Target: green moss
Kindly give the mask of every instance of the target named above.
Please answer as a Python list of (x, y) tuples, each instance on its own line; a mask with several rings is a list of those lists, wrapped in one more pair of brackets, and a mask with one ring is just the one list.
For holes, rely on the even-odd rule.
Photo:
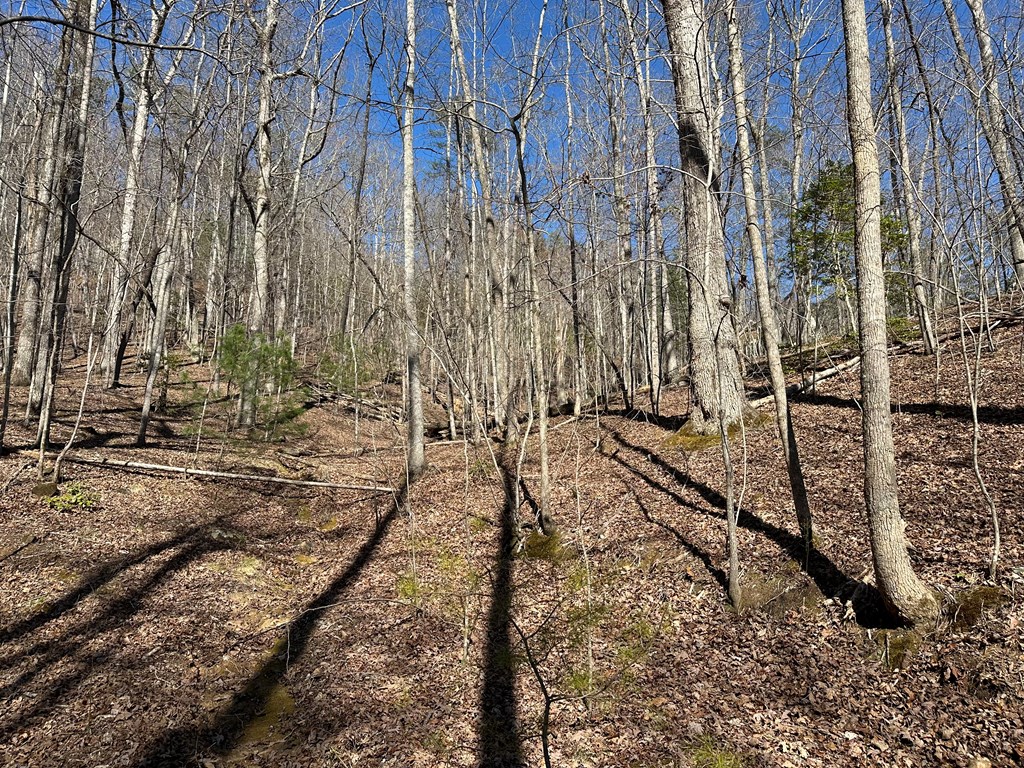
[(998, 608), (1008, 600), (1006, 593), (998, 587), (983, 585), (966, 590), (946, 607), (946, 613), (950, 616), (953, 627), (960, 629), (969, 627), (978, 623), (987, 609)]
[(721, 440), (721, 435), (717, 433), (708, 435), (702, 434), (694, 430), (692, 424), (688, 421), (685, 425), (663, 442), (663, 447), (676, 449), (689, 453), (700, 451), (720, 444)]
[(574, 553), (568, 548), (563, 545), (560, 533), (556, 531), (550, 535), (546, 535), (534, 530), (525, 541), (522, 550), (522, 556), (527, 558), (544, 560), (554, 563), (562, 563), (574, 558)]
[(905, 669), (921, 649), (923, 642), (921, 635), (913, 630), (882, 630), (874, 633), (874, 641), (876, 648), (876, 657), (892, 670)]
[(762, 609), (770, 615), (776, 617), (782, 617), (791, 611), (802, 612), (819, 610), (823, 597), (816, 585), (800, 572), (798, 565), (788, 563), (783, 566), (784, 576), (769, 576), (756, 571), (747, 572), (741, 580), (741, 600), (740, 611), (757, 610)]
[(244, 577), (254, 577), (261, 569), (262, 564), (259, 558), (252, 556), (244, 556), (236, 567), (237, 574)]
[(266, 693), (261, 712), (247, 725), (239, 740), (239, 745), (267, 743), (273, 733), (280, 739), (283, 722), (295, 712), (295, 701), (284, 685), (278, 683), (272, 685)]
[(404, 572), (398, 576), (396, 584), (396, 591), (399, 599), (409, 602), (413, 604), (418, 604), (423, 599), (424, 589), (419, 579), (416, 574), (409, 572)]
[[(667, 438), (661, 445), (665, 448), (670, 448), (689, 453), (697, 452), (721, 444), (721, 433), (704, 434), (695, 430), (691, 422), (687, 421), (679, 430)], [(730, 440), (738, 438), (744, 429), (749, 432), (759, 430), (772, 421), (772, 416), (768, 409), (756, 410), (748, 409), (744, 415), (743, 422), (730, 425), (727, 430)]]
[(691, 760), (696, 768), (743, 768), (744, 761), (740, 754), (717, 743), (710, 737), (705, 737), (691, 746), (688, 751)]

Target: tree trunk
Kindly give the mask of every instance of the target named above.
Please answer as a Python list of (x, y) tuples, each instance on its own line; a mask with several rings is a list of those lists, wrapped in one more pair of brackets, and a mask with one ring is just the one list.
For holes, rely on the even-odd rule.
[(1006, 110), (1000, 95), (997, 69), (983, 0), (966, 0), (971, 12), (979, 50), (979, 56), (982, 72), (982, 82), (978, 83), (951, 0), (943, 0), (943, 5), (955, 43), (961, 69), (967, 84), (966, 88), (988, 144), (997, 175), (1008, 226), (1013, 271), (1018, 284), (1024, 287), (1024, 201), (1018, 191), (1020, 183), (1012, 158), (1007, 138)]
[[(134, 318), (125, 318), (124, 307), (130, 276), (134, 270), (132, 254), (137, 248), (134, 236), (141, 181), (141, 164), (149, 129), (149, 117), (154, 95), (155, 50), (149, 47), (144, 50), (135, 102), (135, 107), (126, 168), (124, 199), (121, 216), (117, 249), (113, 256), (113, 277), (107, 312), (101, 367), (105, 374), (106, 388), (118, 387), (122, 360), (128, 339), (123, 337), (124, 326), (132, 323)], [(151, 11), (151, 25), (147, 43), (154, 45), (159, 42), (167, 16), (174, 2), (166, 2)]]
[(2, 412), (0, 410), (0, 456), (4, 453), (4, 441), (9, 412), (11, 382), (13, 369), (15, 346), (16, 300), (18, 289), (18, 272), (20, 264), (20, 253), (22, 245), (22, 224), (24, 204), (24, 183), (23, 179), (16, 189), (17, 199), (13, 230), (10, 273), (8, 281), (8, 295), (5, 328)]
[(737, 341), (730, 315), (731, 300), (726, 271), (722, 214), (718, 206), (719, 173), (716, 169), (717, 155), (711, 129), (706, 21), (702, 0), (662, 0), (668, 36), (675, 93), (684, 209), (685, 253), (689, 303), (688, 340), (690, 355), (690, 382), (693, 404), (690, 423), (694, 432), (706, 434), (718, 432), (722, 422), (728, 427), (741, 421), (744, 409), (744, 392), (737, 349)]
[(272, 306), (270, 280), (270, 244), (272, 177), (273, 168), (271, 127), (274, 118), (273, 85), (275, 78), (273, 57), (274, 41), (278, 24), (278, 10), (279, 0), (268, 0), (264, 24), (260, 32), (260, 68), (258, 88), (257, 149), (257, 183), (254, 205), (255, 211), (253, 245), (253, 257), (255, 268), (255, 294), (250, 327), (254, 332), (272, 334), (271, 311)]
[(842, 0), (846, 54), (848, 123), (854, 164), (856, 221), (854, 246), (858, 280), (860, 342), (862, 351), (861, 382), (866, 505), (877, 586), (886, 604), (897, 618), (908, 623), (925, 625), (937, 618), (939, 606), (935, 596), (914, 572), (907, 550), (904, 522), (900, 514), (890, 408), (890, 385), (886, 329), (886, 302), (881, 242), (881, 193), (876, 131), (871, 98), (871, 74), (864, 0)]
[(488, 327), (491, 332), (491, 344), (494, 356), (495, 421), (498, 428), (504, 430), (509, 419), (508, 408), (508, 380), (509, 374), (505, 285), (505, 272), (498, 261), (497, 233), (493, 210), (492, 183), (480, 122), (460, 36), (455, 0), (446, 0), (450, 26), (452, 46), (468, 118), (473, 167), (480, 187), (480, 195), (476, 198), (483, 220), (483, 249), (489, 284), (489, 304)]
[(925, 353), (930, 355), (936, 352), (936, 339), (932, 325), (930, 309), (924, 283), (924, 271), (921, 252), (922, 225), (918, 200), (918, 191), (913, 178), (906, 123), (902, 102), (902, 96), (895, 77), (897, 73), (895, 47), (892, 30), (892, 0), (882, 0), (882, 16), (886, 47), (886, 57), (889, 85), (888, 90), (896, 147), (898, 154), (899, 173), (893, 175), (893, 187), (905, 217), (907, 228), (912, 288), (919, 328), (923, 339)]
[[(78, 212), (83, 180), (95, 40), (92, 34), (67, 30), (65, 40), (72, 51), (66, 99), (68, 116), (62, 130), (59, 156), (62, 160), (55, 197), (59, 201), (60, 213), (57, 246), (49, 269), (52, 285), (47, 331), (41, 335), (30, 402), (38, 401), (41, 405), (37, 433), (40, 456), (39, 471), (42, 476), (43, 464), (42, 459), (48, 442), (55, 397), (55, 383), (62, 355), (71, 262), (76, 247), (79, 228)], [(69, 6), (69, 18), (76, 26), (94, 30), (97, 16), (97, 0), (74, 0)]]
[(415, 479), (425, 468), (423, 433), (424, 423), (420, 374), (420, 341), (415, 300), (415, 202), (414, 193), (415, 177), (413, 137), (414, 117), (416, 37), (415, 0), (406, 0), (406, 49), (407, 67), (404, 91), (403, 117), (401, 129), (403, 150), (403, 194), (402, 217), (404, 252), (404, 301), (406, 330), (408, 451), (407, 460), (408, 476)]
[(776, 410), (776, 422), (785, 457), (797, 519), (805, 549), (805, 565), (812, 545), (812, 519), (795, 435), (788, 406), (785, 377), (779, 352), (780, 333), (771, 300), (768, 275), (764, 259), (764, 247), (758, 222), (753, 157), (749, 138), (745, 72), (742, 51), (742, 41), (736, 17), (736, 0), (730, 0), (728, 7), (729, 62), (735, 105), (737, 140), (748, 241), (751, 247), (757, 304), (761, 320), (763, 338)]

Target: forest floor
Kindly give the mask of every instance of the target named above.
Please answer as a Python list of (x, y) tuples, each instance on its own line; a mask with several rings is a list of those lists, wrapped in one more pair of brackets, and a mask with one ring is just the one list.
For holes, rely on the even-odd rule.
[[(1024, 347), (1020, 324), (997, 332), (998, 352), (982, 352), (979, 465), (1004, 531), (999, 578), (986, 582), (993, 527), (972, 466), (972, 421), (958, 339), (948, 341), (939, 360), (894, 353), (892, 406), (902, 505), (916, 570), (948, 601), (943, 625), (922, 635), (882, 626), (872, 600), (870, 553), (863, 505), (857, 371), (845, 372), (795, 399), (793, 414), (816, 524), (815, 550), (806, 573), (778, 440), (769, 425), (751, 426), (732, 443), (741, 488), (740, 549), (747, 605), (736, 612), (726, 599), (723, 476), (720, 446), (685, 452), (671, 439), (688, 407), (684, 391), (669, 390), (658, 418), (640, 413), (557, 419), (551, 432), (555, 537), (528, 536), (529, 494), (518, 511), (506, 499), (508, 461), (498, 444), (429, 443), (427, 473), (405, 491), (401, 427), (364, 414), (358, 440), (349, 403), (327, 402), (304, 409), (286, 440), (244, 441), (222, 432), (213, 405), (198, 426), (208, 366), (183, 365), (171, 381), (168, 407), (156, 416), (151, 447), (132, 447), (144, 377), (132, 374), (118, 391), (90, 388), (71, 459), (112, 459), (394, 488), (375, 492), (172, 475), (69, 463), (57, 497), (38, 497), (29, 432), (14, 422), (7, 438), (18, 449), (0, 460), (0, 758), (7, 766), (542, 766), (634, 766), (919, 766), (1024, 764)], [(84, 364), (79, 358), (62, 381), (56, 440), (67, 440), (77, 409)], [(523, 468), (526, 490), (536, 493), (538, 465), (531, 450)]]

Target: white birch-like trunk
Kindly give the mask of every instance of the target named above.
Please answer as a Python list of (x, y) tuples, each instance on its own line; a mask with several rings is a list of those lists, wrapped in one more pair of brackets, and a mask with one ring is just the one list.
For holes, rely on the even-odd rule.
[(842, 0), (846, 55), (848, 125), (854, 164), (856, 220), (854, 244), (858, 281), (860, 343), (862, 355), (861, 373), (863, 437), (865, 477), (865, 499), (877, 587), (885, 603), (897, 618), (912, 624), (926, 625), (937, 618), (939, 607), (936, 597), (914, 572), (907, 550), (904, 521), (900, 513), (890, 407), (890, 378), (887, 351), (886, 302), (881, 241), (881, 189), (875, 121), (872, 108), (870, 59), (864, 0)]
[(749, 117), (746, 102), (746, 80), (740, 32), (737, 19), (736, 0), (730, 0), (727, 9), (728, 20), (729, 62), (735, 106), (737, 139), (747, 236), (751, 250), (758, 310), (761, 317), (762, 334), (775, 404), (777, 430), (783, 447), (797, 519), (805, 547), (805, 563), (812, 545), (812, 519), (798, 449), (789, 411), (785, 377), (779, 352), (780, 333), (772, 301), (757, 208), (753, 155), (749, 135)]
[[(133, 251), (135, 244), (136, 215), (140, 192), (142, 159), (149, 130), (149, 117), (155, 89), (155, 48), (149, 47), (144, 49), (135, 100), (135, 107), (125, 172), (125, 189), (116, 251), (113, 256), (111, 290), (108, 298), (101, 362), (107, 388), (119, 386), (121, 334), (125, 323), (124, 306), (130, 277), (134, 266)], [(152, 46), (159, 42), (168, 14), (174, 4), (173, 0), (151, 9), (150, 30), (147, 41)]]
[(689, 425), (696, 433), (716, 433), (723, 422), (727, 427), (738, 423), (743, 418), (744, 394), (735, 334), (730, 315), (731, 299), (726, 272), (723, 221), (717, 198), (719, 179), (717, 141), (712, 131), (705, 9), (702, 0), (662, 0), (669, 42), (673, 79), (675, 88), (683, 190), (685, 243), (689, 309), (688, 330), (690, 377), (693, 406)]
[(406, 38), (405, 43), (407, 63), (406, 77), (403, 92), (403, 117), (401, 129), (403, 152), (403, 176), (402, 221), (404, 260), (404, 301), (406, 334), (407, 377), (407, 468), (410, 479), (418, 476), (425, 468), (424, 445), (424, 424), (420, 370), (421, 341), (418, 329), (415, 299), (415, 191), (414, 134), (416, 34), (415, 0), (406, 0)]

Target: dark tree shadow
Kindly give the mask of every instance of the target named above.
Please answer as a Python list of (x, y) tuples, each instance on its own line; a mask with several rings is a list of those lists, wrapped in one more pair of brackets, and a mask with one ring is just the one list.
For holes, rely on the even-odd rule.
[[(212, 539), (206, 535), (208, 526), (204, 526), (185, 539), (190, 542), (140, 583), (109, 603), (97, 618), (88, 617), (67, 631), (59, 639), (42, 641), (18, 653), (18, 659), (27, 661), (31, 666), (0, 689), (0, 700), (10, 700), (57, 661), (72, 659), (77, 662), (77, 667), (47, 684), (45, 693), (33, 699), (31, 705), (0, 726), (0, 740), (4, 740), (33, 720), (46, 715), (98, 668), (95, 664), (101, 664), (113, 660), (113, 651), (104, 651), (98, 655), (86, 649), (95, 638), (125, 623), (145, 606), (145, 596), (162, 582), (194, 561), (212, 552), (230, 548), (228, 543)], [(64, 613), (71, 607), (71, 603), (62, 608)]]
[(209, 525), (188, 528), (176, 536), (157, 542), (129, 556), (118, 558), (96, 566), (83, 575), (75, 588), (49, 604), (45, 609), (6, 628), (0, 629), (0, 644), (6, 644), (36, 630), (70, 611), (78, 602), (114, 579), (125, 570), (141, 564), (155, 556), (186, 543), (209, 530), (211, 525), (222, 524), (222, 518), (217, 518)]
[(320, 621), (323, 610), (337, 603), (341, 595), (353, 585), (374, 555), (405, 503), (408, 487), (404, 482), (397, 491), (387, 513), (379, 517), (371, 535), (362, 545), (346, 569), (340, 574), (316, 597), (310, 601), (286, 629), (280, 652), (264, 663), (242, 690), (235, 693), (229, 704), (216, 714), (208, 725), (189, 725), (167, 731), (146, 749), (145, 754), (134, 764), (139, 768), (192, 765), (203, 755), (215, 756), (229, 754), (238, 746), (248, 726), (266, 711), (271, 697), (280, 684), (290, 665), (305, 655), (314, 632)]
[[(671, 534), (678, 544), (682, 546), (692, 555), (701, 561), (707, 571), (725, 591), (728, 587), (728, 581), (726, 573), (720, 568), (715, 566), (708, 552), (698, 546), (685, 537), (680, 531), (668, 523), (653, 516), (640, 495), (635, 488), (629, 488), (644, 517), (647, 521)], [(658, 490), (670, 495), (674, 495), (671, 491), (659, 483)], [(632, 471), (632, 467), (615, 457), (618, 462)], [(650, 478), (644, 478), (652, 482), (657, 482)]]
[(637, 408), (606, 412), (610, 416), (618, 416), (633, 421), (647, 423), (667, 431), (675, 432), (682, 428), (688, 419), (687, 415), (674, 415), (656, 414), (650, 411)]
[[(973, 419), (969, 405), (934, 402), (916, 403), (892, 403), (890, 409), (893, 414), (904, 413), (957, 420), (970, 423)], [(1024, 424), (1024, 408), (1007, 408), (996, 406), (978, 406), (978, 417), (980, 422), (990, 424), (1017, 425)], [(844, 398), (831, 395), (812, 394), (806, 392), (790, 397), (793, 401), (806, 404), (861, 410), (861, 404), (854, 398)]]
[[(762, 535), (772, 541), (797, 563), (807, 562), (805, 570), (823, 595), (851, 599), (858, 622), (863, 626), (874, 628), (894, 628), (891, 616), (884, 608), (880, 596), (874, 586), (856, 580), (843, 573), (830, 558), (813, 546), (808, 554), (802, 537), (766, 521), (747, 509), (739, 509), (738, 526)], [(667, 495), (680, 505), (725, 520), (726, 499), (721, 493), (696, 480), (654, 452), (631, 443), (616, 431), (610, 430), (609, 434), (620, 446), (644, 458), (667, 474), (684, 489), (692, 489), (709, 504), (710, 508), (693, 503), (627, 461), (618, 453), (613, 458), (618, 463), (652, 488)]]
[(515, 660), (512, 642), (511, 609), (513, 588), (513, 551), (516, 537), (515, 474), (503, 462), (499, 462), (504, 495), (492, 584), (493, 592), (487, 620), (483, 683), (480, 704), (480, 717), (478, 740), (481, 768), (515, 768), (525, 765), (520, 743), (515, 692)]

